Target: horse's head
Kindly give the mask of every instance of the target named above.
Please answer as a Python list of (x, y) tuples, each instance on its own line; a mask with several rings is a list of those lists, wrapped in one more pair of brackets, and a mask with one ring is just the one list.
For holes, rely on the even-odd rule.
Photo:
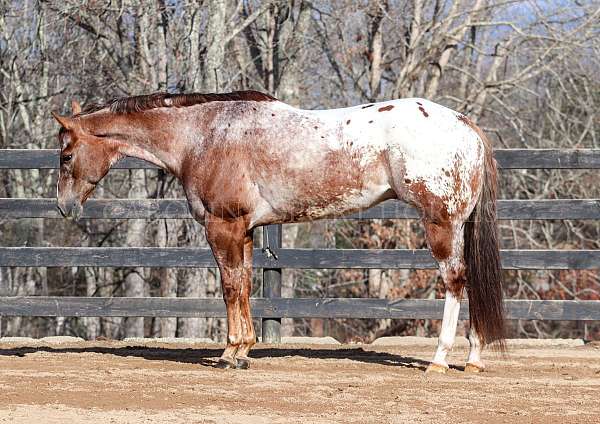
[(108, 139), (91, 134), (82, 123), (82, 119), (79, 115), (81, 108), (77, 102), (73, 102), (73, 116), (69, 117), (60, 116), (52, 111), (52, 114), (61, 126), (58, 137), (60, 148), (60, 164), (57, 188), (57, 198), (58, 206), (63, 216), (78, 219), (83, 209), (83, 204), (91, 194), (98, 183), (107, 173), (112, 165), (119, 157), (117, 146)]

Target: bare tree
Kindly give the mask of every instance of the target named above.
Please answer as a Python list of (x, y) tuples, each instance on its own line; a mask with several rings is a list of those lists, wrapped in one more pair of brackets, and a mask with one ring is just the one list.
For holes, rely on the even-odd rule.
[[(424, 96), (467, 114), (488, 132), (496, 147), (599, 147), (598, 113), (599, 103), (600, 11), (594, 1), (537, 2), (488, 0), (332, 1), (239, 1), (219, 0), (83, 2), (72, 0), (39, 2), (0, 0), (0, 148), (56, 148), (56, 128), (48, 113), (52, 109), (70, 110), (71, 98), (87, 103), (124, 95), (166, 91), (225, 91), (250, 88), (267, 91), (298, 108), (332, 108), (397, 97)], [(10, 295), (59, 294), (109, 296), (221, 296), (215, 269), (160, 270), (95, 268), (63, 270), (19, 267), (0, 270), (0, 292)], [(207, 247), (201, 227), (193, 221), (91, 221), (74, 227), (63, 221), (37, 220), (0, 220), (2, 245), (179, 246)], [(284, 296), (436, 297), (437, 272), (377, 269), (373, 270), (285, 270)], [(225, 321), (193, 318), (155, 320), (147, 333), (142, 318), (38, 319), (6, 318), (0, 325), (0, 332), (7, 335), (71, 333), (92, 338), (151, 334), (220, 337)], [(335, 221), (284, 226), (285, 247), (425, 248), (421, 227), (414, 221), (375, 220), (368, 222)], [(594, 173), (585, 170), (569, 171), (502, 172), (502, 196), (509, 198), (595, 198), (600, 195)], [(509, 248), (599, 247), (600, 223), (592, 221), (502, 222), (503, 245)], [(599, 299), (600, 279), (596, 271), (520, 271), (507, 271), (508, 295), (525, 298)], [(436, 323), (344, 320), (333, 322), (296, 320), (283, 322), (286, 334), (328, 332), (344, 339), (368, 339), (380, 334), (425, 334), (435, 330)], [(96, 197), (165, 198), (184, 196), (175, 180), (151, 171), (112, 171), (95, 193)], [(54, 197), (55, 172), (12, 170), (0, 172), (0, 197)], [(522, 323), (513, 330), (521, 334), (569, 336), (580, 329), (564, 323)]]

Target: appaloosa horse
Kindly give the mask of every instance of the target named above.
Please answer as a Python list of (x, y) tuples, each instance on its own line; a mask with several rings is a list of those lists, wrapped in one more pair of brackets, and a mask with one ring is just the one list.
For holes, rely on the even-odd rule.
[(342, 215), (370, 207), (386, 199), (402, 199), (418, 208), (432, 255), (437, 260), (446, 289), (442, 328), (438, 346), (428, 371), (447, 371), (446, 355), (453, 345), (464, 286), (470, 299), (470, 349), (466, 371), (482, 371), (481, 348), (494, 341), (502, 347), (504, 337), (501, 280), (496, 218), (496, 167), (491, 147), (481, 130), (464, 115), (421, 98), (404, 99), (331, 110), (300, 110), (259, 92), (244, 91), (225, 94), (157, 94), (124, 98), (82, 109), (73, 101), (73, 117), (53, 115), (62, 127), (59, 133), (61, 152), (57, 194), (59, 208), (65, 216), (79, 217), (84, 202), (114, 163), (126, 155), (144, 159), (175, 175), (183, 185), (192, 215), (205, 226), (206, 236), (220, 269), (228, 323), (227, 345), (219, 361), (221, 367), (248, 368), (248, 354), (255, 341), (249, 299), (251, 288), (253, 229), (260, 225), (310, 220)]

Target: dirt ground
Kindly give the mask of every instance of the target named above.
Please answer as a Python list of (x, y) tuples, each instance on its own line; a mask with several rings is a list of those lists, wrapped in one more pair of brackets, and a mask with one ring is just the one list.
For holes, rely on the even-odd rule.
[(487, 423), (600, 423), (600, 344), (566, 348), (512, 348), (508, 357), (502, 358), (489, 351), (485, 356), (488, 368), (484, 374), (467, 374), (462, 372), (465, 349), (455, 349), (449, 360), (456, 365), (445, 375), (425, 375), (423, 371), (432, 353), (431, 346), (389, 347), (363, 345), (275, 347), (261, 344), (251, 353), (254, 358), (250, 370), (223, 370), (212, 367), (221, 352), (221, 345), (151, 345), (132, 347), (122, 342), (84, 342), (55, 347), (17, 347), (8, 344), (0, 345), (0, 423), (249, 423)]

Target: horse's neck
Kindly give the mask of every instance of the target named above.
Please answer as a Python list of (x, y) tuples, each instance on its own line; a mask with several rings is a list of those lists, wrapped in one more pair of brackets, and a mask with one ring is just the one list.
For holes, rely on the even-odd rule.
[(184, 147), (177, 138), (176, 122), (172, 122), (167, 125), (164, 120), (158, 120), (155, 114), (145, 117), (139, 114), (125, 114), (100, 117), (95, 118), (96, 131), (107, 131), (111, 139), (117, 140), (119, 152), (123, 155), (138, 158), (149, 162), (179, 177)]
[(126, 156), (133, 157), (147, 161), (161, 168), (177, 175), (179, 167), (172, 159), (168, 158), (167, 152), (156, 147), (160, 143), (153, 143), (150, 139), (143, 141), (136, 139), (131, 139), (129, 140), (120, 142), (119, 149), (120, 153)]

